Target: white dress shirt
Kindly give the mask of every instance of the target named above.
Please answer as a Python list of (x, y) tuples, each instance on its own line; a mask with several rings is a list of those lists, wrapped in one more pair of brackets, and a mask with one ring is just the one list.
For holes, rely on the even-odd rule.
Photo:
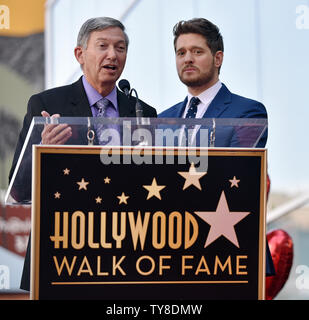
[[(197, 96), (200, 100), (201, 102), (198, 104), (196, 118), (202, 118), (206, 111), (208, 107), (217, 94), (221, 88), (223, 84), (219, 81), (211, 87), (207, 89)], [(197, 132), (200, 129), (201, 125), (197, 125), (193, 127), (193, 132), (191, 137), (191, 141), (189, 141), (189, 143), (193, 143), (195, 137)], [(189, 93), (188, 94), (188, 99), (186, 107), (182, 116), (184, 118), (185, 118), (188, 110), (190, 101), (193, 96)], [(184, 127), (183, 128), (180, 133), (179, 140), (180, 143), (183, 143)]]
[[(202, 118), (206, 111), (208, 107), (221, 88), (222, 84), (219, 79), (219, 81), (211, 87), (207, 89), (197, 96), (200, 100), (201, 101), (199, 105), (197, 107), (197, 111), (196, 118)], [(185, 118), (188, 110), (190, 101), (193, 96), (189, 93), (188, 94), (188, 99), (186, 107), (182, 116), (184, 118)]]

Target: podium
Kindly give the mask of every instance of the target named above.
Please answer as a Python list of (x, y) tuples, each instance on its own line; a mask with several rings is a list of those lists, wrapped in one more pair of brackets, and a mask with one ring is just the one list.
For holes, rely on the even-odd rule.
[[(171, 300), (248, 299), (264, 299), (265, 267), (266, 149), (255, 148), (267, 129), (267, 122), (263, 119), (128, 119), (59, 118), (56, 123), (51, 123), (52, 119), (34, 117), (5, 199), (9, 203), (20, 203), (31, 202), (32, 208), (31, 255), (31, 299)], [(41, 145), (40, 134), (45, 125), (57, 125), (61, 123), (69, 124), (73, 129), (73, 137), (68, 145)], [(104, 145), (97, 145), (99, 139), (95, 135), (96, 122), (100, 122), (105, 128)]]

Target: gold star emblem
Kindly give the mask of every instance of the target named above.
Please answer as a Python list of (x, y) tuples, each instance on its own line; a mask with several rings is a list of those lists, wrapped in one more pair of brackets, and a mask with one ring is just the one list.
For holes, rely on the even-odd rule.
[(95, 200), (97, 204), (100, 203), (101, 205), (102, 201), (102, 199), (99, 195), (96, 199), (95, 197)]
[(54, 195), (55, 199), (60, 199), (61, 194), (58, 192), (57, 191)]
[(86, 182), (83, 177), (82, 180), (79, 182), (76, 183), (79, 185), (79, 190), (83, 190), (81, 189), (87, 190), (87, 186), (89, 183), (90, 182)]
[(105, 184), (109, 184), (111, 180), (109, 177), (106, 177), (104, 180), (104, 182)]
[(119, 200), (119, 204), (121, 204), (122, 203), (127, 204), (127, 200), (129, 197), (130, 196), (126, 196), (124, 192), (122, 192), (121, 196), (117, 196), (117, 197)]
[(206, 172), (197, 172), (195, 168), (193, 161), (188, 172), (178, 172), (178, 174), (185, 178), (185, 182), (183, 187), (183, 191), (191, 185), (193, 185), (200, 190), (201, 190), (201, 186), (199, 180), (201, 178), (208, 173)]
[(70, 171), (67, 167), (66, 169), (63, 170), (64, 175), (69, 175)]
[(147, 200), (154, 196), (161, 200), (161, 198), (160, 191), (166, 187), (166, 186), (161, 185), (157, 185), (156, 179), (154, 177), (151, 185), (143, 185), (143, 186), (148, 192)]
[(234, 175), (233, 179), (230, 179), (229, 182), (231, 182), (231, 188), (235, 186), (236, 187), (238, 188), (238, 183), (241, 181), (237, 179), (236, 178)]

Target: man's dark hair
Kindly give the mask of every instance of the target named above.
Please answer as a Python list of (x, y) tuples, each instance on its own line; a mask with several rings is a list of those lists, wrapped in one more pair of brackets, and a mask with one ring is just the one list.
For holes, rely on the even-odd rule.
[(223, 39), (218, 27), (208, 20), (203, 18), (197, 18), (186, 21), (182, 20), (175, 25), (173, 29), (174, 39), (174, 47), (176, 51), (176, 42), (179, 36), (183, 34), (193, 33), (202, 35), (205, 39), (207, 44), (211, 51), (213, 55), (218, 51), (224, 51)]

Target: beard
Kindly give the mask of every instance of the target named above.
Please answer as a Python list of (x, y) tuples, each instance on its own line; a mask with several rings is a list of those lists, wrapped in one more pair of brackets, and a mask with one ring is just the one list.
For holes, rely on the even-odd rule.
[(216, 68), (213, 64), (208, 72), (202, 73), (197, 76), (190, 78), (192, 77), (183, 77), (180, 73), (179, 76), (180, 79), (186, 86), (191, 87), (199, 87), (207, 85), (207, 84), (212, 82), (216, 75)]

